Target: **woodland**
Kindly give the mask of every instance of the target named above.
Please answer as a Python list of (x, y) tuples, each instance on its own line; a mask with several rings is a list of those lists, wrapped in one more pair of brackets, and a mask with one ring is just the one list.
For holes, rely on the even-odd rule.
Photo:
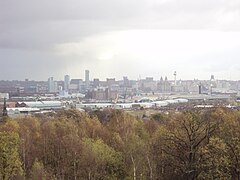
[(62, 180), (155, 180), (162, 180), (181, 179), (185, 180), (206, 179), (227, 179), (240, 180), (240, 112), (221, 107), (208, 110), (193, 109), (181, 112), (173, 112), (168, 114), (162, 113), (156, 113), (147, 118), (138, 118), (124, 111), (107, 109), (85, 113), (72, 109), (59, 112), (55, 114), (28, 116), (14, 119), (6, 118), (0, 124), (0, 180), (14, 179), (18, 180), (39, 179), (51, 180), (55, 179)]

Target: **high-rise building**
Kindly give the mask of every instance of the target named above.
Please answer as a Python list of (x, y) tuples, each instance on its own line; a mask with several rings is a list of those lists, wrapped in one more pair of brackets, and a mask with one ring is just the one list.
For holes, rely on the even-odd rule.
[(65, 75), (64, 78), (64, 91), (68, 92), (69, 90), (70, 80), (70, 76), (69, 75)]
[(53, 77), (49, 77), (51, 78), (48, 78), (48, 92), (53, 93), (58, 92), (58, 82), (56, 81), (54, 81)]
[(89, 89), (90, 83), (90, 74), (89, 70), (85, 70), (85, 79), (86, 89)]
[(128, 77), (124, 76), (123, 79), (123, 86), (125, 87), (129, 87), (130, 84), (129, 81)]
[(55, 85), (53, 77), (49, 77), (51, 78), (48, 78), (48, 92), (54, 92), (55, 90)]

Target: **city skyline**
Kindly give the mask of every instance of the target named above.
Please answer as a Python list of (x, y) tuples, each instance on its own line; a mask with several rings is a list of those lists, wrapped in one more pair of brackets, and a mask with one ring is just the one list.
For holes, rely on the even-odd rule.
[(167, 75), (163, 74), (159, 76), (155, 77), (150, 75), (145, 76), (141, 76), (141, 74), (139, 74), (137, 78), (131, 78), (131, 77), (127, 75), (123, 75), (118, 77), (113, 76), (103, 77), (101, 78), (97, 76), (92, 76), (92, 72), (90, 70), (86, 70), (79, 76), (74, 76), (71, 74), (64, 74), (62, 77), (58, 78), (58, 76), (55, 76), (53, 75), (44, 79), (35, 79), (30, 77), (26, 77), (22, 79), (0, 79), (0, 81), (48, 81), (50, 77), (54, 79), (54, 81), (63, 81), (65, 84), (66, 79), (65, 79), (67, 75), (69, 79), (68, 81), (72, 80), (73, 79), (80, 79), (84, 81), (85, 83), (86, 79), (86, 71), (89, 71), (89, 81), (94, 81), (94, 79), (98, 79), (101, 81), (105, 81), (109, 78), (113, 78), (117, 81), (125, 80), (123, 79), (126, 78), (129, 80), (136, 80), (134, 81), (143, 80), (149, 78), (153, 78), (154, 81), (159, 81), (159, 80), (167, 78), (170, 81), (175, 81), (175, 74), (173, 73), (176, 73), (176, 81), (178, 81), (185, 80), (183, 81), (191, 80), (189, 81), (197, 80), (201, 81), (210, 80), (212, 77), (213, 76), (215, 80), (225, 81), (223, 80), (230, 81), (240, 81), (240, 79), (221, 79), (217, 77), (213, 74), (209, 74), (209, 77), (205, 79), (194, 78), (184, 79), (180, 77), (179, 78), (179, 74), (177, 71), (173, 71), (172, 74)]
[(210, 75), (214, 74), (216, 79), (239, 80), (240, 74), (240, 20), (240, 2), (233, 0), (200, 0), (195, 1), (185, 0), (161, 0), (157, 1), (151, 0), (111, 1), (107, 0), (99, 1), (55, 0), (49, 1), (45, 0), (35, 2), (29, 0), (15, 1), (0, 1), (0, 63), (1, 67), (0, 78), (7, 80), (22, 80), (26, 78), (40, 80), (45, 80), (50, 76), (60, 80), (66, 74), (75, 77), (84, 77), (84, 70), (89, 68), (92, 77), (98, 77), (102, 79), (109, 77), (121, 78), (126, 75), (131, 79), (138, 79), (139, 75), (143, 77), (151, 76), (158, 80), (161, 76), (167, 76), (173, 80), (173, 71), (178, 71), (178, 77), (182, 79), (209, 79)]
[[(155, 78), (155, 77), (150, 75), (146, 76), (143, 76), (139, 75), (136, 79), (132, 78), (128, 77), (130, 76), (124, 75), (120, 76), (119, 78), (112, 76), (100, 78), (96, 76), (96, 77), (91, 75), (91, 71), (88, 70), (86, 71), (89, 71), (89, 81), (94, 81), (94, 79), (97, 79), (101, 81), (105, 81), (110, 78), (110, 79), (114, 79), (117, 81), (125, 80), (123, 79), (126, 78), (129, 80), (133, 80), (135, 81), (142, 80), (150, 78), (153, 78), (154, 81), (159, 81), (162, 79), (168, 78), (166, 79), (169, 81), (175, 81), (175, 72), (177, 73), (176, 76), (176, 81), (188, 81), (188, 80), (192, 81), (196, 80), (203, 81), (207, 81), (211, 80), (212, 76), (213, 76), (215, 80), (224, 81), (240, 81), (239, 79), (233, 80), (235, 79), (220, 79), (214, 76), (216, 75), (212, 74), (209, 74), (209, 77), (206, 79), (200, 79), (196, 78), (188, 79), (184, 79), (180, 77), (178, 77), (178, 72), (174, 71), (171, 76), (163, 75), (159, 76)], [(57, 78), (54, 75), (45, 79), (34, 79), (30, 77), (27, 77), (23, 79), (0, 79), (0, 81), (46, 81), (46, 83), (49, 79), (53, 78), (54, 81), (61, 81), (65, 83), (66, 79), (65, 79), (67, 75), (68, 77), (68, 83), (73, 79), (80, 79), (85, 82), (86, 82), (86, 78), (85, 76), (86, 74), (82, 76), (73, 76), (70, 74), (65, 74), (63, 77)], [(85, 71), (84, 73), (86, 73)]]

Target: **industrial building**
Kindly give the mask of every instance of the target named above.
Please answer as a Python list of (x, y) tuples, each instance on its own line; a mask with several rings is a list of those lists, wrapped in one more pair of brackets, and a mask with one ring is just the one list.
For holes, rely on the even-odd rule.
[(35, 108), (39, 108), (41, 110), (59, 110), (64, 108), (66, 106), (60, 101), (25, 101), (23, 102), (17, 102), (16, 107), (22, 107)]

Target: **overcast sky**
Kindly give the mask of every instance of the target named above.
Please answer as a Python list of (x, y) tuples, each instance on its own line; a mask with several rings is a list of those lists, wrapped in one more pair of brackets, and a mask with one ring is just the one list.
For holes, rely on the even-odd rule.
[(162, 76), (168, 76), (168, 79), (173, 79), (173, 72), (177, 70), (177, 79), (209, 79), (212, 73), (216, 79), (223, 79), (240, 80), (240, 0), (234, 0), (0, 0), (0, 79), (7, 80), (17, 79), (22, 80), (26, 78), (38, 80), (45, 80), (52, 76), (59, 81), (65, 74), (69, 74), (72, 78), (84, 78), (84, 70), (89, 68), (91, 79), (98, 77), (102, 79), (113, 77), (120, 79), (124, 76), (134, 79), (143, 78), (151, 76), (158, 80)]

